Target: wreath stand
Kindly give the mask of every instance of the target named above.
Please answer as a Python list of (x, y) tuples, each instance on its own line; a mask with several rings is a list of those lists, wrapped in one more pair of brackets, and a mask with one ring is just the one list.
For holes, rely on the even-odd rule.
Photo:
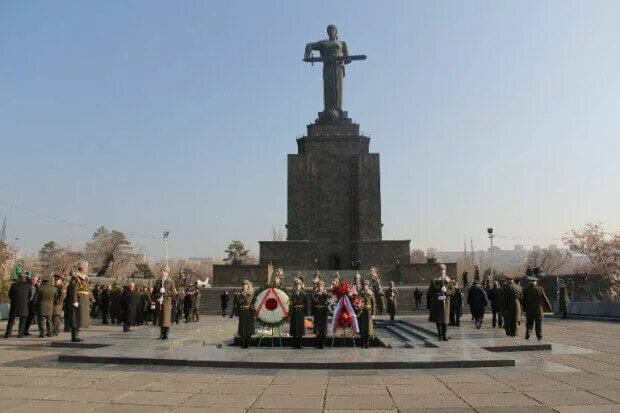
[[(282, 340), (283, 332), (280, 325), (276, 325), (278, 326), (269, 327), (271, 331), (271, 345), (272, 349), (274, 347), (276, 332), (277, 330), (277, 336), (279, 340), (279, 347), (282, 348), (283, 346)], [(266, 335), (261, 333), (259, 336), (258, 346), (260, 349), (262, 341), (262, 340)]]
[[(348, 331), (351, 335), (350, 337), (352, 341), (353, 347), (354, 348), (356, 347), (355, 338), (355, 334), (352, 329), (352, 327), (342, 327), (342, 335), (341, 337), (343, 341), (343, 345), (346, 344), (347, 337), (347, 333)], [(336, 336), (335, 331), (332, 336), (331, 346), (333, 349)]]

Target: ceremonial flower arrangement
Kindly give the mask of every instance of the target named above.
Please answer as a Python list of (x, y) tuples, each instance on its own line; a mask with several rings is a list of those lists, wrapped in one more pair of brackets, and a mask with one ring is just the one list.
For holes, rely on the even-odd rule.
[(359, 333), (359, 328), (356, 315), (361, 309), (361, 300), (357, 293), (356, 288), (346, 281), (345, 282), (332, 286), (332, 293), (336, 298), (337, 302), (333, 314), (331, 329), (333, 334), (339, 328), (351, 328), (354, 333)]
[(286, 292), (278, 288), (269, 286), (264, 286), (256, 291), (253, 306), (256, 318), (262, 326), (275, 327), (280, 326), (288, 320), (289, 316), (289, 297)]

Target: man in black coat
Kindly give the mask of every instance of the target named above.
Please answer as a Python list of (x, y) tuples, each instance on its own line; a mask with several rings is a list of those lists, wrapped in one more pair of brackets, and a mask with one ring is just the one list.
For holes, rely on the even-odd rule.
[(134, 293), (135, 283), (129, 283), (125, 288), (121, 296), (121, 309), (123, 321), (123, 331), (126, 332), (130, 331), (130, 326), (135, 323), (136, 307), (134, 297)]
[(25, 326), (24, 336), (30, 336), (29, 330), (31, 326), (35, 321), (37, 317), (37, 308), (36, 304), (38, 300), (39, 276), (33, 275), (30, 278), (29, 282), (31, 290), (31, 293), (28, 306), (28, 313)]
[(110, 323), (108, 320), (110, 309), (110, 291), (108, 285), (104, 285), (100, 293), (99, 298), (99, 303), (100, 311), (102, 319), (102, 324), (106, 325)]
[(481, 328), (486, 306), (488, 305), (488, 301), (486, 293), (480, 284), (479, 280), (474, 280), (473, 284), (470, 288), (468, 292), (468, 296), (467, 300), (470, 307), (471, 314), (473, 316), (476, 328)]
[(15, 318), (19, 316), (18, 335), (19, 338), (23, 337), (25, 332), (26, 320), (29, 313), (29, 304), (31, 296), (31, 285), (25, 281), (24, 275), (20, 275), (18, 281), (12, 283), (8, 293), (10, 300), (10, 308), (9, 317), (4, 338), (10, 337), (14, 323)]
[(220, 298), (221, 302), (221, 311), (222, 317), (225, 317), (226, 315), (227, 310), (229, 302), (229, 296), (227, 291), (225, 291), (221, 294)]
[(459, 284), (454, 280), (454, 294), (450, 301), (450, 307), (449, 326), (460, 326), (460, 318), (462, 314), (463, 301), (463, 297), (462, 292), (458, 285)]

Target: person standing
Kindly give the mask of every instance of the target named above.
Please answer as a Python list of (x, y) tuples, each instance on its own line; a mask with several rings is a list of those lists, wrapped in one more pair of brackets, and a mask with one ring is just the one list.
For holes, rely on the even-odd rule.
[(225, 317), (228, 307), (229, 299), (228, 291), (224, 291), (220, 296), (221, 304), (221, 311), (222, 317)]
[(500, 286), (498, 281), (494, 281), (493, 289), (491, 289), (488, 297), (491, 304), (492, 314), (492, 327), (495, 328), (497, 324), (498, 328), (503, 328), (503, 319), (502, 296), (502, 289)]
[(52, 317), (53, 313), (55, 299), (58, 292), (56, 287), (50, 283), (49, 278), (45, 277), (42, 280), (42, 284), (38, 290), (36, 308), (38, 315), (38, 320), (39, 338), (47, 337), (51, 337), (53, 333)]
[(121, 298), (122, 292), (117, 283), (112, 284), (112, 290), (110, 294), (110, 304), (111, 324), (121, 324)]
[(567, 319), (567, 307), (569, 300), (565, 282), (563, 281), (565, 280), (559, 280), (559, 311), (563, 319)]
[(415, 287), (414, 292), (413, 291), (415, 307), (416, 310), (421, 308), (421, 302), (423, 294), (418, 287)]
[(71, 304), (69, 308), (68, 317), (64, 320), (69, 326), (71, 330), (71, 342), (80, 342), (84, 340), (79, 337), (79, 332), (80, 328), (87, 328), (90, 324), (90, 291), (89, 280), (87, 275), (89, 266), (86, 261), (82, 260), (77, 263), (76, 269), (73, 273), (67, 291), (67, 298)]
[(446, 274), (446, 266), (443, 264), (439, 264), (440, 275), (431, 281), (427, 295), (429, 302), (431, 316), (430, 318), (436, 323), (439, 341), (448, 341), (447, 334), (447, 326), (449, 322), (450, 310), (450, 302), (451, 298), (454, 294), (454, 289), (452, 281)]
[(174, 281), (169, 276), (169, 269), (166, 265), (161, 271), (161, 278), (156, 281), (153, 291), (153, 299), (159, 304), (158, 319), (160, 330), (160, 335), (158, 339), (167, 340), (172, 321), (172, 297), (176, 290)]
[(528, 277), (528, 281), (530, 281), (530, 285), (524, 289), (523, 300), (524, 310), (526, 314), (526, 332), (525, 339), (529, 341), (531, 329), (535, 326), (535, 332), (538, 340), (542, 340), (542, 326), (543, 314), (545, 310), (551, 311), (551, 305), (543, 287), (538, 284), (538, 279), (535, 277)]
[(313, 316), (313, 320), (314, 328), (317, 340), (317, 346), (320, 350), (324, 348), (324, 341), (327, 334), (328, 305), (330, 297), (330, 294), (325, 289), (325, 282), (321, 280), (316, 283), (317, 290), (313, 293), (311, 301), (311, 313)]
[(100, 311), (102, 319), (102, 324), (106, 325), (109, 324), (110, 302), (110, 291), (108, 285), (104, 285), (100, 293), (99, 298), (99, 303)]
[(134, 294), (135, 284), (131, 281), (125, 288), (121, 296), (121, 311), (123, 318), (123, 331), (126, 332), (132, 331), (129, 329), (134, 322), (136, 317), (136, 302)]
[(241, 292), (235, 294), (233, 304), (232, 312), (229, 318), (233, 318), (235, 314), (238, 315), (239, 319), (237, 333), (240, 338), (242, 348), (249, 348), (250, 340), (255, 331), (254, 324), (254, 319), (251, 306), (254, 295), (254, 291), (251, 282), (244, 279)]
[(36, 321), (37, 317), (37, 305), (38, 297), (39, 281), (39, 277), (35, 275), (32, 275), (29, 280), (30, 284), (31, 292), (28, 307), (28, 315), (26, 321), (25, 327), (24, 336), (31, 336), (29, 331), (32, 324)]
[(290, 325), (289, 332), (292, 338), (292, 347), (298, 349), (302, 349), (302, 339), (305, 334), (305, 315), (306, 317), (308, 303), (306, 294), (302, 287), (302, 280), (297, 277), (294, 281), (294, 288), (290, 300), (290, 307), (289, 311), (290, 317)]
[(58, 336), (60, 331), (61, 316), (63, 312), (63, 308), (66, 296), (66, 290), (63, 278), (60, 276), (55, 276), (55, 283), (56, 293), (53, 304), (52, 320), (53, 330), (53, 336)]
[(362, 289), (359, 295), (361, 299), (361, 310), (358, 316), (358, 320), (361, 340), (361, 346), (364, 348), (369, 348), (369, 344), (370, 336), (374, 334), (373, 314), (374, 316), (375, 306), (374, 295), (370, 288), (368, 280), (364, 280), (362, 283)]
[(385, 297), (387, 304), (387, 310), (391, 321), (394, 321), (397, 310), (398, 292), (393, 281), (391, 281), (389, 286), (385, 293)]
[(474, 323), (477, 329), (480, 329), (483, 321), (486, 306), (488, 305), (488, 299), (485, 291), (481, 286), (479, 281), (475, 280), (470, 288), (469, 287), (467, 300), (470, 308), (471, 313), (474, 319)]
[(466, 288), (467, 288), (469, 283), (468, 276), (468, 271), (466, 270), (464, 270), (462, 274), (462, 281), (465, 289)]
[(450, 309), (449, 326), (460, 326), (460, 319), (462, 314), (463, 302), (463, 295), (461, 289), (460, 289), (456, 280), (453, 280), (454, 294), (450, 301)]
[(20, 273), (17, 280), (11, 284), (8, 294), (10, 299), (10, 307), (9, 316), (4, 337), (8, 339), (11, 335), (15, 318), (19, 318), (18, 331), (18, 338), (23, 338), (25, 331), (26, 320), (28, 316), (30, 296), (32, 293), (31, 286), (25, 279), (25, 275)]
[(194, 288), (193, 292), (192, 309), (192, 321), (197, 322), (199, 321), (199, 314), (200, 302), (201, 294), (198, 285), (195, 285)]
[(521, 304), (523, 296), (523, 291), (521, 287), (515, 283), (513, 276), (504, 276), (508, 279), (502, 291), (502, 307), (504, 311), (504, 326), (506, 333), (506, 335), (514, 337), (517, 335), (518, 324), (520, 324), (522, 315), (522, 308)]

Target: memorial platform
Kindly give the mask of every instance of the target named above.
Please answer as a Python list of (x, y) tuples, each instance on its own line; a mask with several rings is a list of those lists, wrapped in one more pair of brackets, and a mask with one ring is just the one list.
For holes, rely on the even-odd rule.
[[(507, 367), (516, 366), (519, 352), (552, 350), (550, 343), (532, 342), (502, 335), (503, 330), (476, 330), (468, 326), (449, 329), (450, 342), (438, 342), (432, 333), (432, 325), (421, 316), (404, 318), (393, 322), (377, 317), (375, 347), (365, 349), (339, 338), (335, 340), (349, 346), (345, 347), (336, 346), (319, 349), (308, 346), (300, 350), (286, 347), (288, 337), (283, 337), (282, 348), (278, 338), (263, 338), (262, 346), (242, 349), (234, 345), (233, 335), (236, 330), (236, 320), (214, 317), (195, 323), (182, 323), (171, 328), (171, 339), (165, 342), (157, 340), (158, 327), (142, 326), (128, 333), (118, 332), (64, 349), (57, 359), (64, 363), (84, 363), (237, 368), (276, 369), (348, 369), (357, 370), (380, 369), (421, 369)], [(314, 339), (308, 335), (305, 339), (308, 345)], [(253, 344), (258, 346), (258, 337), (254, 337)], [(331, 342), (331, 338), (326, 338), (326, 346)]]

